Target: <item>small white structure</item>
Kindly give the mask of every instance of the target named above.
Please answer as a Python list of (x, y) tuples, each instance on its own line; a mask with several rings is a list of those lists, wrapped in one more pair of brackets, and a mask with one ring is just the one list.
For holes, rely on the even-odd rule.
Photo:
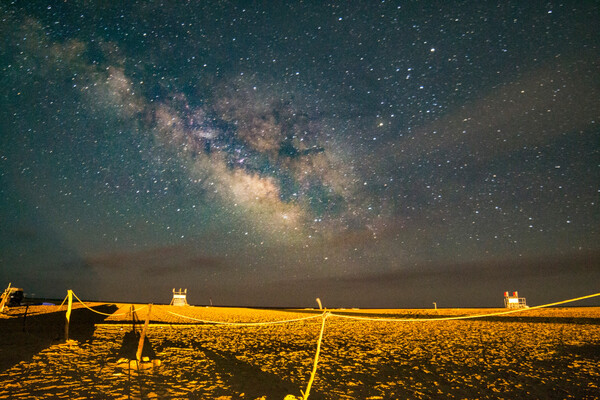
[(173, 289), (173, 297), (171, 302), (170, 305), (177, 306), (184, 306), (188, 305), (186, 297), (187, 295), (187, 288), (182, 291), (181, 287), (177, 292), (174, 287)]
[(512, 292), (511, 296), (507, 290), (505, 293), (504, 291), (504, 302), (505, 308), (517, 309), (522, 308), (529, 308), (526, 304), (526, 299), (524, 298), (520, 298), (517, 291)]

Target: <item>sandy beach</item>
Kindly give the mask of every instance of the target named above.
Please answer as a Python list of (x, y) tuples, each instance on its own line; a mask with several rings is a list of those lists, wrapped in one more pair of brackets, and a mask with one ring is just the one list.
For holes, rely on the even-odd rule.
[[(287, 395), (301, 396), (310, 376), (321, 322), (320, 310), (260, 310), (239, 308), (152, 306), (143, 352), (148, 361), (138, 370), (132, 362), (148, 309), (144, 304), (131, 305), (127, 304), (88, 303), (95, 313), (75, 302), (69, 329), (69, 342), (64, 341), (65, 309), (57, 311), (58, 306), (30, 306), (25, 317), (25, 307), (12, 308), (0, 318), (4, 338), (0, 346), (0, 398), (7, 399), (282, 399)], [(594, 399), (599, 397), (600, 366), (600, 307), (542, 309), (482, 319), (436, 321), (431, 318), (489, 313), (500, 309), (384, 310), (331, 310), (339, 315), (370, 317), (375, 320), (355, 320), (332, 316), (327, 317), (317, 373), (310, 394), (311, 399), (463, 398), (467, 399), (518, 398)], [(280, 321), (297, 320), (275, 325), (230, 325), (226, 323)], [(376, 318), (417, 318), (412, 322), (400, 321), (382, 322)], [(198, 320), (223, 322), (222, 326), (205, 323)]]

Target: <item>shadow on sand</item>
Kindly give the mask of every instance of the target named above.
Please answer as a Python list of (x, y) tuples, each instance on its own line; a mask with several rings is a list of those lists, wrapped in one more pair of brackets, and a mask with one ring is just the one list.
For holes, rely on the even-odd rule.
[[(238, 360), (232, 353), (224, 352), (219, 352), (202, 347), (199, 343), (195, 343), (193, 347), (198, 350), (202, 351), (205, 355), (215, 363), (215, 370), (226, 382), (229, 387), (235, 391), (245, 394), (245, 398), (255, 399), (264, 396), (268, 399), (283, 399), (286, 395), (291, 394), (296, 396), (300, 396), (300, 389), (296, 383), (286, 380), (275, 374), (261, 370), (260, 368), (251, 364)], [(313, 389), (311, 392), (311, 398), (317, 400), (323, 397), (322, 394)], [(194, 393), (190, 393), (190, 399), (199, 399), (203, 397), (194, 397)]]
[[(22, 361), (28, 361), (36, 354), (54, 344), (59, 343), (65, 339), (65, 311), (52, 312), (33, 315), (26, 315), (24, 306), (21, 316), (7, 319), (0, 319), (0, 330), (2, 337), (0, 344), (0, 371), (6, 370)], [(69, 339), (81, 342), (89, 342), (93, 336), (95, 325), (102, 322), (107, 317), (83, 308), (72, 310), (69, 329)], [(114, 313), (117, 309), (116, 305), (99, 305), (91, 308), (97, 311), (107, 314)]]
[[(131, 331), (126, 332), (123, 338), (121, 345), (117, 354), (119, 358), (125, 358), (129, 360), (135, 360), (140, 338), (141, 335), (139, 331), (129, 330)], [(144, 336), (144, 342), (141, 357), (147, 357), (151, 360), (156, 359), (156, 355), (148, 336)]]

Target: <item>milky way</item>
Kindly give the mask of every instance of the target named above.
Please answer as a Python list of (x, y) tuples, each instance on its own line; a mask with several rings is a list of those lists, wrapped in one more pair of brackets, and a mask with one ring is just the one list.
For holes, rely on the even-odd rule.
[(311, 305), (318, 296), (331, 306), (428, 307), (434, 300), (441, 306), (500, 306), (504, 290), (519, 290), (537, 303), (595, 291), (599, 266), (600, 96), (598, 6), (592, 3), (527, 5), (512, 1), (498, 6), (467, 2), (439, 5), (405, 2), (246, 5), (227, 1), (168, 6), (156, 3), (18, 2), (0, 4), (2, 19), (0, 61), (1, 128), (0, 149), (0, 277), (36, 297), (60, 297), (69, 288), (88, 298), (166, 302), (172, 287), (189, 287), (191, 302), (250, 305)]

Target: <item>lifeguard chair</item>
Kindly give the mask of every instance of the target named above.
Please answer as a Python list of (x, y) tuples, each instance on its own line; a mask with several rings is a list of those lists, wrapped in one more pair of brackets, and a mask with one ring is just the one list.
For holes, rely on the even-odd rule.
[(188, 305), (186, 297), (187, 295), (187, 288), (182, 291), (181, 287), (178, 292), (174, 287), (173, 289), (173, 297), (171, 302), (170, 305), (177, 306), (184, 306)]
[(516, 309), (525, 308), (529, 308), (526, 304), (526, 299), (518, 296), (518, 292), (516, 291), (512, 292), (511, 296), (507, 290), (505, 293), (504, 291), (504, 302), (505, 308)]

